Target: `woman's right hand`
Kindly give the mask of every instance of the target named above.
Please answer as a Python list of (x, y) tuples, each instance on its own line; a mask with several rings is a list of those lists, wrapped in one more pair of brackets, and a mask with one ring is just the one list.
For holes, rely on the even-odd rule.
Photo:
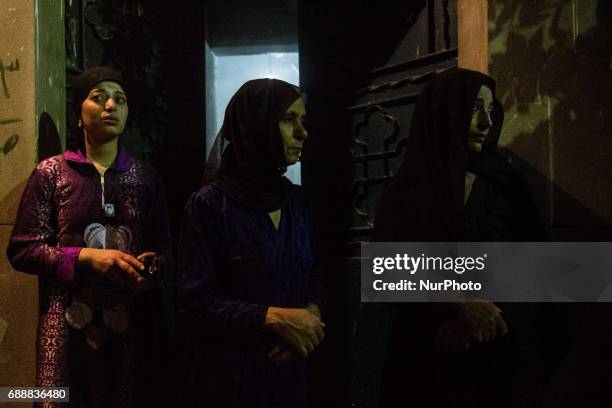
[(460, 304), (459, 320), (466, 320), (466, 324), (472, 324), (478, 332), (476, 333), (477, 341), (491, 341), (497, 338), (504, 337), (507, 332), (507, 326), (501, 314), (502, 312), (494, 303), (483, 300), (477, 300), (475, 301), (470, 301)]
[(317, 315), (308, 309), (296, 308), (287, 308), (269, 307), (266, 316), (266, 327), (279, 335), (281, 339), (301, 356), (305, 357), (314, 350), (324, 338), (324, 333), (323, 329), (325, 326)]
[(81, 266), (85, 266), (91, 269), (98, 274), (117, 283), (123, 288), (130, 288), (135, 284), (139, 284), (145, 279), (136, 271), (145, 269), (143, 263), (134, 257), (118, 250), (110, 249), (104, 249), (84, 248), (79, 252), (78, 263)]

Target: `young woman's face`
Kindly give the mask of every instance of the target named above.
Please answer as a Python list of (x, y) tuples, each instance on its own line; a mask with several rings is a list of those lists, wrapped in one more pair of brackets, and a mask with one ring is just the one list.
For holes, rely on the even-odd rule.
[(279, 128), (283, 144), (283, 149), (287, 165), (293, 165), (299, 160), (304, 141), (308, 138), (308, 134), (304, 126), (306, 115), (304, 102), (302, 98), (298, 98), (289, 107), (279, 122)]
[(82, 126), (87, 137), (93, 138), (96, 143), (104, 143), (111, 140), (121, 134), (124, 130), (128, 114), (128, 109), (127, 98), (124, 90), (118, 83), (110, 81), (104, 81), (97, 84), (89, 93), (87, 97), (82, 103), (81, 116)]
[(468, 135), (468, 148), (475, 152), (481, 152), (489, 131), (492, 126), (491, 114), (493, 109), (493, 94), (490, 88), (484, 85), (482, 85), (477, 95), (474, 107)]

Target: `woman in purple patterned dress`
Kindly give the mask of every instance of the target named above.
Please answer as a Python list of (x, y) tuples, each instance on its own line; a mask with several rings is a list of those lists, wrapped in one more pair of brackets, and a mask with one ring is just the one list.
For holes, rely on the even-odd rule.
[(131, 157), (117, 142), (128, 117), (127, 98), (121, 74), (107, 67), (95, 67), (86, 71), (76, 80), (74, 100), (78, 121), (71, 135), (71, 147), (65, 153), (44, 160), (33, 171), (23, 195), (7, 253), (14, 269), (39, 276), (39, 317), (37, 343), (37, 387), (70, 386), (70, 407), (116, 407), (157, 406), (161, 398), (155, 394), (157, 374), (151, 368), (158, 364), (161, 335), (161, 289), (167, 284), (161, 276), (170, 252), (170, 242), (165, 196), (160, 177), (152, 167)]

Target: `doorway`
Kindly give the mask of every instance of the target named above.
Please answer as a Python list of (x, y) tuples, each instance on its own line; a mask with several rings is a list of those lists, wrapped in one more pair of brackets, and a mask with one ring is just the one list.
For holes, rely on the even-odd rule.
[[(296, 0), (270, 0), (254, 3), (249, 3), (239, 0), (210, 1), (206, 8), (205, 74), (206, 132), (206, 152), (207, 158), (218, 133), (222, 126), (225, 109), (232, 95), (248, 80), (259, 78), (275, 78), (300, 86), (298, 38), (298, 13)], [(299, 162), (289, 167), (285, 175), (295, 184), (301, 184), (301, 167)]]

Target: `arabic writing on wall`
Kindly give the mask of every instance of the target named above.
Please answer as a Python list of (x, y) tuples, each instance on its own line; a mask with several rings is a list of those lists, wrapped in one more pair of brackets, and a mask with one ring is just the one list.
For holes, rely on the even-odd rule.
[[(22, 121), (19, 117), (2, 117), (0, 114), (0, 143), (2, 143), (2, 147), (0, 149), (1, 154), (6, 155), (14, 149), (19, 140), (19, 135), (16, 133), (11, 131), (12, 125)], [(20, 69), (20, 62), (18, 58), (13, 61), (9, 61), (9, 63), (5, 63), (1, 57), (0, 59), (0, 85), (2, 89), (2, 93), (0, 96), (0, 100), (7, 100), (11, 98), (10, 87), (10, 74)]]

